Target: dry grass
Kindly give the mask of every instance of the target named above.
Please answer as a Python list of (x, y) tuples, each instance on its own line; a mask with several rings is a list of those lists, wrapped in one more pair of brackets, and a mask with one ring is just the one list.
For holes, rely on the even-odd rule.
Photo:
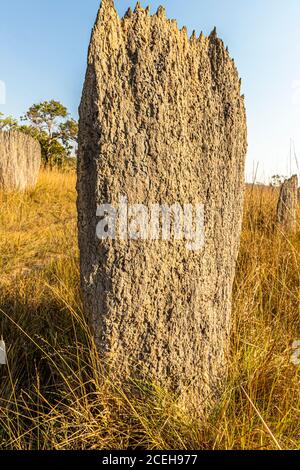
[(205, 422), (187, 414), (177, 403), (176, 398), (150, 384), (136, 384), (140, 389), (139, 397), (134, 396), (125, 388), (119, 388), (101, 374), (101, 368), (83, 317), (79, 288), (78, 255), (76, 239), (75, 180), (74, 173), (49, 173), (43, 172), (36, 189), (25, 194), (0, 194), (0, 268), (0, 326), (9, 348), (9, 367), (0, 366), (0, 448), (5, 449), (118, 449), (136, 448), (161, 449), (300, 449), (300, 395), (299, 368), (290, 363), (291, 347), (294, 340), (300, 339), (299, 293), (300, 259), (300, 234), (289, 238), (274, 224), (277, 193), (269, 188), (248, 187), (246, 194), (244, 226), (235, 286), (233, 327), (230, 374), (220, 405)]

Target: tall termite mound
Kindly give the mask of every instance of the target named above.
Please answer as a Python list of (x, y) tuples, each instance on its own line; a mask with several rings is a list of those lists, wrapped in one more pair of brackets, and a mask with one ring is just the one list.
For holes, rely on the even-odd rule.
[[(179, 30), (175, 21), (167, 20), (162, 6), (153, 17), (138, 4), (134, 12), (129, 9), (123, 19), (119, 18), (112, 1), (103, 1), (93, 30), (88, 57), (88, 65), (80, 110), (78, 181), (79, 240), (81, 259), (81, 277), (86, 313), (100, 353), (115, 378), (142, 377), (196, 400), (199, 406), (212, 397), (226, 369), (226, 355), (230, 331), (232, 287), (240, 237), (244, 180), (244, 163), (246, 151), (246, 118), (243, 98), (240, 93), (240, 82), (235, 65), (215, 31), (208, 37), (188, 38), (186, 28)], [(128, 205), (141, 204), (149, 208), (158, 205), (182, 207), (188, 204), (194, 207), (204, 204), (205, 220), (205, 244), (203, 249), (191, 249), (184, 238), (167, 240), (163, 237), (146, 237), (124, 236), (124, 213), (122, 209), (122, 229), (114, 233), (110, 226), (109, 233), (115, 235), (113, 240), (96, 238), (97, 208), (106, 203), (117, 209), (121, 195)]]
[(33, 138), (23, 133), (16, 131), (12, 131), (10, 132), (0, 132), (0, 190), (15, 191), (13, 190), (22, 191), (36, 185), (41, 162), (41, 151), (40, 144)]
[(283, 226), (286, 231), (295, 232), (297, 228), (297, 214), (298, 192), (298, 178), (296, 174), (289, 179), (284, 182), (281, 188), (277, 208), (277, 220), (279, 224)]

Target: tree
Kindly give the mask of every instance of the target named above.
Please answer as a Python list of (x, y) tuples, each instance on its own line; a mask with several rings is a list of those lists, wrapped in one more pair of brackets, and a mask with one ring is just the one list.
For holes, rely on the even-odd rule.
[(51, 100), (32, 105), (27, 112), (20, 120), (27, 121), (28, 124), (20, 126), (20, 130), (29, 134), (38, 139), (41, 145), (43, 158), (45, 166), (50, 166), (51, 168), (56, 164), (60, 165), (67, 156), (71, 154), (71, 151), (74, 147), (77, 141), (78, 125), (74, 119), (69, 119), (67, 108), (57, 101)]
[(22, 125), (24, 126), (19, 126), (19, 130), (29, 135), (39, 141), (41, 148), (41, 153), (43, 162), (45, 167), (49, 166), (51, 168), (55, 165), (62, 166), (63, 161), (67, 154), (65, 147), (59, 141), (54, 138), (50, 138), (47, 132), (31, 125)]
[(74, 148), (74, 144), (78, 142), (78, 122), (71, 118), (64, 123), (63, 122), (60, 126), (61, 136), (61, 142), (62, 140), (64, 146), (69, 152)]
[(9, 116), (5, 118), (3, 114), (3, 113), (0, 112), (0, 131), (8, 131), (13, 130), (18, 128), (18, 121), (12, 117), (10, 116)]

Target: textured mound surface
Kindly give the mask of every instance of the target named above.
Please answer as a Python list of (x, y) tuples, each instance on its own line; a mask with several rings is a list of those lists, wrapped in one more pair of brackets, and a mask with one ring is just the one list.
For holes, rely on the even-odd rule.
[(24, 190), (27, 188), (35, 186), (37, 180), (41, 162), (41, 151), (39, 143), (29, 136), (23, 133), (15, 131), (10, 132), (0, 132), (0, 189), (5, 190)]
[[(80, 109), (78, 184), (79, 241), (81, 256), (81, 275), (85, 309), (99, 349), (116, 378), (123, 379), (129, 376), (145, 377), (188, 397), (196, 396), (199, 409), (213, 396), (226, 370), (226, 356), (230, 331), (231, 296), (240, 236), (244, 180), (244, 163), (247, 144), (244, 101), (240, 94), (240, 82), (235, 65), (215, 31), (208, 37), (188, 38), (186, 29), (179, 30), (175, 20), (168, 21), (161, 6), (153, 17), (138, 5), (133, 13), (130, 9), (123, 19), (119, 18), (111, 0), (102, 2), (91, 40), (86, 78)], [(188, 251), (185, 240), (97, 240), (95, 231), (99, 220), (96, 216), (97, 206), (104, 203), (118, 204), (120, 196), (126, 196), (129, 204), (205, 204), (205, 247), (199, 251)]]
[(281, 188), (277, 209), (277, 215), (278, 223), (282, 225), (287, 231), (295, 232), (297, 228), (297, 214), (298, 192), (298, 178), (296, 174), (284, 182)]

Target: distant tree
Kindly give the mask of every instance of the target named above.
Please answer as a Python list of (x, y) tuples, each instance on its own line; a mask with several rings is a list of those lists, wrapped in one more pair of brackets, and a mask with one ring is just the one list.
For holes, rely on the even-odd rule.
[(3, 114), (3, 113), (0, 112), (0, 131), (7, 131), (15, 129), (18, 127), (18, 121), (12, 117), (10, 116), (9, 116), (5, 118)]
[(66, 149), (70, 152), (74, 148), (74, 144), (77, 144), (78, 140), (78, 123), (72, 118), (65, 122), (60, 124), (61, 137), (60, 137), (63, 144)]
[(78, 125), (74, 119), (69, 119), (67, 108), (57, 101), (54, 100), (50, 101), (45, 101), (31, 106), (27, 112), (20, 120), (28, 122), (18, 128), (22, 131), (28, 133), (39, 141), (42, 149), (42, 156), (45, 166), (53, 167), (53, 165), (61, 165), (64, 159), (69, 156), (77, 141)]
[(40, 142), (41, 148), (42, 159), (45, 167), (49, 166), (51, 169), (55, 165), (61, 166), (65, 158), (67, 153), (65, 147), (57, 140), (53, 138), (49, 138), (47, 132), (38, 129), (31, 125), (19, 125), (19, 130), (24, 133), (28, 134)]

